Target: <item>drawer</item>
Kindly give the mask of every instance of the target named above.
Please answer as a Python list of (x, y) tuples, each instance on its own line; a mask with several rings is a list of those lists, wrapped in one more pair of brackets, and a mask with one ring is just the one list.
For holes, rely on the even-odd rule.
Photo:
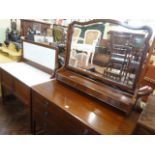
[(32, 92), (32, 107), (34, 111), (38, 112), (42, 112), (46, 111), (47, 107), (48, 109), (49, 103), (45, 98), (44, 98), (33, 91)]
[(62, 120), (62, 113), (63, 111), (59, 108), (53, 104), (48, 101), (44, 98), (38, 94), (36, 92), (32, 91), (32, 105), (33, 117), (37, 125), (40, 125), (45, 130), (45, 134), (62, 134), (62, 130), (60, 126), (62, 123), (61, 118)]
[(93, 134), (97, 134), (94, 132), (85, 125), (65, 111), (53, 103), (52, 103), (48, 101), (43, 97), (36, 93), (37, 92), (32, 91), (32, 108), (34, 120), (37, 122), (35, 123), (41, 125), (44, 130), (45, 130), (45, 134), (47, 134), (54, 135), (52, 134), (72, 135)]
[(9, 74), (3, 70), (1, 72), (1, 80), (2, 84), (8, 88), (8, 89), (13, 90), (13, 77)]
[(65, 113), (67, 114), (64, 114), (62, 127), (64, 130), (65, 134), (81, 135), (85, 134), (89, 134), (89, 129), (81, 122), (69, 114)]
[(50, 135), (64, 135), (65, 134), (64, 131), (58, 123), (51, 120), (50, 122), (47, 122), (43, 125), (47, 125), (43, 127), (45, 127), (45, 134)]
[(48, 114), (47, 110), (48, 108), (49, 102), (45, 99), (33, 91), (32, 92), (32, 111), (34, 119), (41, 122), (42, 121), (44, 122), (47, 118)]
[(49, 110), (47, 118), (47, 121), (46, 119), (48, 126), (49, 130), (53, 131), (52, 130), (52, 126), (54, 130), (53, 124), (59, 129), (61, 129), (61, 131), (57, 130), (59, 131), (59, 134), (74, 135), (92, 134), (97, 134), (94, 132), (76, 118), (72, 116), (68, 113), (60, 108), (53, 104), (49, 104), (48, 110)]
[(14, 80), (14, 92), (17, 96), (18, 98), (22, 100), (25, 104), (30, 104), (30, 88), (21, 82), (17, 80)]
[(48, 113), (46, 118), (47, 126), (47, 134), (59, 134), (61, 135), (66, 133), (65, 130), (64, 126), (64, 122), (63, 122), (65, 115), (63, 114), (65, 114), (63, 110), (52, 103), (50, 103), (48, 109)]

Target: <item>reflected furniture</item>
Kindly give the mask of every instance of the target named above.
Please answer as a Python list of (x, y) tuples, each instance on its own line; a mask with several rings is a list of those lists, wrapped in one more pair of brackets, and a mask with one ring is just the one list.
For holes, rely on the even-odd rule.
[[(130, 33), (125, 32), (109, 31), (108, 36), (109, 34), (109, 42), (108, 49), (111, 56), (108, 65), (107, 63), (107, 68), (105, 74), (110, 77), (111, 76), (113, 76), (113, 78), (117, 78), (122, 79), (120, 78), (124, 76), (124, 81), (127, 81), (127, 84), (131, 84), (128, 82), (132, 81), (132, 74), (133, 74), (139, 65), (139, 57), (141, 57), (141, 53), (140, 50), (142, 50), (144, 44), (145, 36), (144, 34)], [(112, 73), (108, 70), (110, 70), (114, 68), (118, 70), (119, 70), (116, 74)], [(126, 78), (128, 77), (126, 76), (131, 77), (131, 79), (128, 78), (128, 81)]]
[(94, 45), (86, 44), (72, 44), (72, 48), (73, 50), (82, 52), (86, 54), (87, 56), (85, 57), (87, 57), (85, 61), (85, 66), (87, 66), (89, 62), (90, 57), (95, 51), (95, 46)]
[[(152, 30), (150, 27), (144, 26), (136, 28), (120, 22), (114, 20), (102, 19), (100, 20), (94, 20), (87, 22), (82, 23), (78, 22), (74, 22), (69, 25), (67, 42), (67, 46), (65, 63), (64, 67), (57, 72), (56, 76), (58, 80), (87, 94), (94, 97), (103, 102), (103, 104), (108, 104), (128, 114), (130, 113), (137, 103), (137, 102), (141, 96), (148, 94), (152, 92), (152, 89), (148, 86), (141, 88), (139, 83), (142, 70), (146, 56), (149, 55), (148, 50), (150, 46), (149, 44), (152, 34)], [(81, 36), (80, 33), (78, 41), (79, 42), (75, 43), (74, 30), (77, 31), (77, 28), (83, 29), (88, 31), (100, 31), (102, 35), (98, 36), (98, 40), (94, 39), (94, 44), (88, 46), (85, 42), (80, 42)], [(86, 31), (82, 32), (85, 33)]]
[(118, 135), (122, 134), (126, 135), (128, 134), (132, 134), (134, 130), (139, 116), (139, 112), (132, 111), (130, 115), (127, 116), (113, 108), (104, 104), (97, 100), (62, 83), (54, 79), (54, 80), (32, 87), (32, 105), (34, 130), (34, 134), (58, 135), (99, 135), (97, 134), (106, 135), (111, 135), (115, 134)]
[(49, 45), (51, 43), (53, 43), (53, 36), (37, 35), (34, 35), (34, 42), (43, 43)]
[(28, 32), (29, 28), (35, 29), (39, 34), (46, 34), (47, 30), (49, 29), (51, 25), (49, 23), (37, 21), (33, 20), (21, 19), (21, 36), (24, 36), (25, 40), (26, 39)]
[(53, 36), (53, 43), (50, 43), (52, 44), (50, 45), (55, 44), (55, 46), (59, 49), (59, 53), (58, 57), (59, 65), (60, 67), (64, 65), (64, 59), (66, 44), (66, 39), (67, 27), (65, 26), (59, 25), (57, 24), (53, 24), (53, 34), (52, 32)]
[(154, 114), (155, 108), (155, 97), (154, 95), (150, 95), (147, 101), (146, 107), (145, 107), (138, 120), (138, 122), (136, 128), (134, 132), (134, 134), (145, 135), (154, 135), (155, 133), (155, 112)]
[(61, 43), (65, 43), (66, 37), (66, 33), (67, 27), (55, 24), (53, 24), (53, 41), (56, 42)]
[(9, 92), (14, 95), (30, 108), (30, 116), (31, 114), (31, 87), (51, 80), (55, 75), (55, 72), (57, 68), (57, 61), (58, 53), (56, 48), (55, 47), (47, 46), (41, 44), (29, 42), (27, 41), (23, 41), (23, 52), (22, 59), (20, 62), (16, 62), (3, 64), (0, 65), (0, 75), (2, 94), (2, 101), (3, 105), (5, 102), (5, 98), (8, 94), (8, 92)]
[(75, 28), (73, 35), (73, 41), (74, 43), (78, 43), (79, 38), (81, 33), (81, 29), (79, 28)]

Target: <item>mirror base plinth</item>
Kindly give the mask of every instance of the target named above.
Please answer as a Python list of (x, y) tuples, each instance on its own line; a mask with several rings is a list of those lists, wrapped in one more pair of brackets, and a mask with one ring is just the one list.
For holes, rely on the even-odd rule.
[[(86, 93), (86, 91), (88, 95), (91, 96), (96, 99), (103, 104), (107, 104), (121, 111), (126, 114), (129, 114), (132, 110), (134, 105), (132, 102), (132, 97), (134, 97), (130, 94), (114, 88), (102, 83), (97, 82), (92, 80), (85, 79), (85, 78), (69, 70), (63, 69), (58, 71), (56, 76), (57, 80), (66, 84), (80, 91)], [(84, 93), (83, 95), (85, 95)]]

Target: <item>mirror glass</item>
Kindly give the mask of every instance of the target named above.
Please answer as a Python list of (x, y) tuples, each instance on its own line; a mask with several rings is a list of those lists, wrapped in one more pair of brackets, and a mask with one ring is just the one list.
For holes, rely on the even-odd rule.
[(120, 85), (124, 85), (132, 89), (136, 78), (136, 76), (139, 70), (140, 64), (144, 54), (144, 50), (146, 46), (145, 41), (148, 36), (148, 31), (140, 29), (137, 30), (129, 29), (120, 25), (106, 22), (97, 22), (99, 23), (87, 24), (89, 25), (74, 24), (72, 28), (71, 43), (69, 55), (69, 59), (68, 63), (69, 67), (76, 68), (78, 71), (89, 75), (101, 79), (109, 80), (115, 83)]

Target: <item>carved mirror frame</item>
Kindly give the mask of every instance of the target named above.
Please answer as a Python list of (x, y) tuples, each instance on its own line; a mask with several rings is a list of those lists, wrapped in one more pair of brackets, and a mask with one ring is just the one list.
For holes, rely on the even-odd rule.
[[(148, 26), (136, 27), (129, 26), (128, 24), (122, 23), (118, 21), (109, 19), (98, 19), (94, 20), (86, 22), (79, 22), (75, 21), (69, 25), (67, 37), (66, 57), (65, 60), (64, 68), (65, 68), (74, 72), (79, 73), (79, 74), (92, 79), (93, 80), (99, 81), (112, 86), (117, 87), (122, 90), (124, 90), (131, 93), (134, 93), (135, 88), (139, 87), (138, 86), (139, 76), (141, 75), (141, 71), (143, 67), (143, 62), (144, 64), (145, 59), (150, 47), (149, 42), (151, 38), (152, 34), (152, 29), (149, 27)], [(99, 23), (106, 23), (115, 24), (119, 26), (121, 26), (127, 29), (132, 30), (145, 31), (149, 33), (145, 39), (145, 46), (143, 50), (141, 51), (143, 52), (142, 57), (140, 61), (140, 63), (138, 67), (138, 71), (135, 77), (135, 79), (132, 88), (129, 88), (129, 87), (116, 82), (106, 78), (100, 78), (99, 76), (90, 74), (84, 71), (83, 71), (71, 66), (69, 66), (69, 62), (71, 47), (72, 38), (74, 25), (78, 25), (83, 26), (92, 24), (96, 24)]]

